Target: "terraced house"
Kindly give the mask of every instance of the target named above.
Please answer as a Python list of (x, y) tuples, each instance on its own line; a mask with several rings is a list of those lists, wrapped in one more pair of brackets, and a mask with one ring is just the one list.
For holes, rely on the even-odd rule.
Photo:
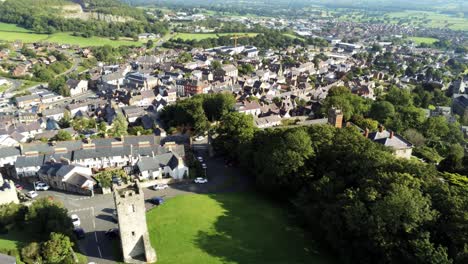
[[(24, 178), (42, 176), (47, 175), (44, 168), (47, 164), (60, 162), (66, 164), (95, 171), (108, 168), (116, 168), (129, 167), (131, 172), (134, 169), (138, 172), (137, 163), (148, 161), (147, 157), (160, 157), (160, 161), (167, 160), (166, 162), (158, 163), (161, 167), (162, 175), (169, 175), (180, 180), (187, 169), (184, 164), (185, 150), (184, 145), (177, 144), (173, 142), (168, 142), (161, 146), (160, 137), (154, 136), (126, 136), (128, 137), (97, 139), (90, 141), (68, 141), (52, 143), (24, 144), (17, 147), (10, 147), (2, 148), (0, 152), (0, 164), (9, 175), (16, 178)], [(175, 167), (170, 164), (176, 164)]]

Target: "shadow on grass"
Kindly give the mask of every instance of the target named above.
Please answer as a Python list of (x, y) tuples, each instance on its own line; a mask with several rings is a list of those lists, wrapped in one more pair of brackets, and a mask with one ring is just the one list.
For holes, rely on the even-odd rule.
[(267, 264), (278, 263), (335, 263), (328, 253), (318, 249), (318, 244), (313, 239), (312, 234), (308, 234), (294, 223), (294, 217), (287, 213), (288, 209), (280, 207), (258, 196), (250, 194), (214, 194), (209, 196), (218, 202), (225, 211), (224, 215), (220, 216), (215, 223), (212, 230), (199, 232), (194, 243), (205, 252), (222, 260), (222, 262)]

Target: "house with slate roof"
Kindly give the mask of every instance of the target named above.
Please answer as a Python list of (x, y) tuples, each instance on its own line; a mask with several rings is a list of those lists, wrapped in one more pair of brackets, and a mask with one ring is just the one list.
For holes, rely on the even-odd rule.
[(62, 163), (58, 163), (51, 161), (53, 162), (48, 162), (42, 165), (38, 173), (39, 178), (53, 188), (65, 191), (70, 192), (78, 193), (88, 195), (92, 195), (93, 188), (96, 182), (92, 177), (92, 172), (91, 168), (81, 166), (66, 164), (69, 162)]
[(136, 167), (139, 173), (140, 179), (161, 179), (165, 178), (182, 179), (189, 176), (189, 169), (184, 163), (182, 158), (176, 154), (172, 152), (162, 154), (146, 157), (139, 158), (136, 164)]
[(410, 159), (412, 154), (413, 145), (401, 136), (397, 134), (392, 131), (385, 130), (381, 125), (377, 132), (368, 133), (370, 132), (366, 129), (364, 133), (364, 136), (374, 141), (375, 142), (383, 145), (390, 148), (395, 156), (401, 158)]

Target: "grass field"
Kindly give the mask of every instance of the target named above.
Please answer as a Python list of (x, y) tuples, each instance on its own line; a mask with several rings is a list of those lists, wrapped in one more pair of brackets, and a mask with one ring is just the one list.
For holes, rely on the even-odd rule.
[(259, 34), (255, 33), (178, 33), (171, 37), (171, 38), (175, 39), (180, 38), (184, 40), (200, 40), (210, 38), (218, 38), (218, 36), (231, 36), (236, 34), (240, 36), (244, 36), (246, 35), (250, 37), (253, 37)]
[(258, 196), (242, 193), (236, 194), (194, 195), (179, 196), (170, 199), (163, 205), (150, 211), (147, 215), (147, 220), (152, 245), (156, 248), (158, 258), (158, 264), (168, 264), (201, 263), (205, 264), (226, 263), (237, 263), (274, 264), (286, 263), (290, 264), (309, 263), (335, 263), (332, 258), (319, 252), (312, 236), (296, 226), (284, 208), (278, 207)]
[(414, 43), (418, 44), (418, 45), (423, 43), (428, 44), (432, 44), (438, 41), (439, 40), (435, 38), (423, 37), (410, 37), (409, 39), (413, 41)]
[(13, 41), (20, 40), (26, 43), (36, 42), (40, 42), (42, 41), (54, 43), (65, 44), (78, 45), (83, 47), (88, 46), (101, 46), (107, 44), (113, 46), (120, 46), (141, 45), (141, 42), (138, 42), (126, 40), (112, 40), (107, 38), (95, 37), (88, 38), (72, 36), (71, 33), (55, 33), (50, 35), (44, 34), (38, 34), (12, 24), (0, 23), (0, 40), (9, 41)]
[(468, 19), (463, 17), (458, 17), (440, 13), (427, 11), (418, 11), (410, 10), (399, 12), (368, 12), (345, 9), (338, 9), (333, 15), (339, 16), (339, 20), (344, 21), (371, 22), (375, 20), (388, 23), (433, 28), (448, 28), (454, 30), (468, 31)]

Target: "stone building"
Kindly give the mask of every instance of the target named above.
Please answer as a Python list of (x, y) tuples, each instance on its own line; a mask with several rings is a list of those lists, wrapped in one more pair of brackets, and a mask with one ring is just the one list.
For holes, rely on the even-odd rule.
[(19, 202), (16, 189), (14, 184), (13, 181), (9, 180), (4, 180), (2, 175), (0, 173), (0, 205), (3, 204), (16, 203), (18, 204)]
[(342, 110), (335, 108), (331, 108), (328, 113), (328, 123), (333, 126), (337, 128), (342, 128), (343, 124), (343, 115)]
[(117, 212), (123, 257), (125, 263), (152, 263), (156, 262), (157, 258), (155, 249), (151, 245), (148, 230), (146, 223), (146, 213), (144, 199), (144, 194), (138, 182), (134, 185), (124, 186), (122, 187), (114, 186), (114, 199)]

